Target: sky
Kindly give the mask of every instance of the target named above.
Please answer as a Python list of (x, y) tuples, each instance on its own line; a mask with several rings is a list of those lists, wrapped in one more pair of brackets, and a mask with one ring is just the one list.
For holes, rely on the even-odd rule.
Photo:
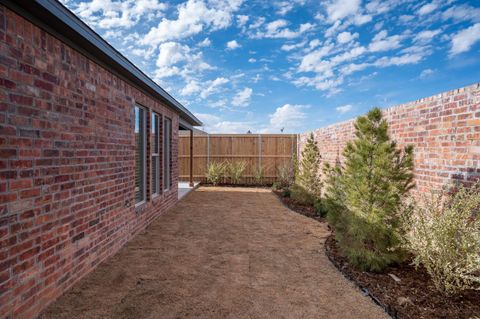
[(385, 108), (449, 90), (480, 82), (480, 1), (439, 0), (435, 1), (401, 0), (330, 0), (326, 1), (302, 0), (192, 0), (182, 1), (145, 0), (60, 0), (66, 6), (181, 103), (194, 113), (204, 124), (203, 129), (211, 133), (301, 133), (361, 115), (373, 107)]

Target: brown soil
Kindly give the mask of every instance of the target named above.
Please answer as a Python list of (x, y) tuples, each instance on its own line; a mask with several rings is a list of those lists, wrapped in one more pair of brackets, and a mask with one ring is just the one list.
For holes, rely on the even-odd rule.
[[(381, 274), (358, 271), (351, 266), (339, 250), (333, 235), (330, 235), (325, 244), (326, 254), (335, 266), (348, 278), (357, 284), (365, 293), (369, 293), (374, 300), (384, 307), (393, 318), (406, 319), (431, 319), (436, 318), (469, 319), (480, 318), (480, 291), (469, 291), (454, 297), (447, 297), (436, 290), (429, 276), (423, 268), (416, 269), (408, 263), (388, 268)], [(393, 274), (401, 280), (397, 283), (389, 274)]]
[(267, 318), (388, 318), (385, 312), (366, 297), (331, 264), (324, 252), (324, 242), (329, 234), (326, 225), (292, 212), (284, 206), (269, 190), (249, 188), (229, 188), (201, 187), (187, 195), (171, 210), (154, 221), (145, 232), (134, 238), (114, 256), (102, 264), (49, 307), (43, 314), (43, 318)]
[(285, 206), (294, 211), (298, 213), (321, 222), (325, 222), (325, 218), (322, 217), (317, 214), (316, 214), (315, 210), (313, 206), (305, 205), (302, 204), (289, 197), (283, 196), (283, 191), (279, 190), (274, 190), (273, 192), (275, 193)]

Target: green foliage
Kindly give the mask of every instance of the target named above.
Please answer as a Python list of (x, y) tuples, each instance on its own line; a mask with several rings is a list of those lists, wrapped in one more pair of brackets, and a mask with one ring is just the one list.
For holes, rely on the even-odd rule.
[(317, 215), (321, 217), (325, 217), (327, 214), (327, 209), (324, 203), (321, 199), (316, 199), (314, 202), (314, 208), (316, 215)]
[(313, 132), (311, 133), (302, 151), (302, 155), (300, 163), (300, 168), (296, 176), (296, 182), (300, 186), (307, 190), (311, 194), (316, 197), (320, 197), (321, 193), (321, 183), (319, 175), (320, 163), (320, 155), (317, 143), (314, 138)]
[(263, 167), (259, 166), (255, 166), (253, 169), (253, 175), (254, 181), (256, 185), (260, 185), (263, 183), (264, 173)]
[(290, 189), (290, 197), (298, 203), (304, 205), (309, 206), (313, 206), (313, 205), (315, 201), (315, 197), (301, 186), (297, 184), (293, 184), (289, 189)]
[(233, 184), (237, 184), (240, 183), (241, 179), (242, 178), (244, 173), (247, 166), (247, 163), (244, 161), (233, 161), (231, 162), (227, 162), (226, 168), (226, 172), (229, 176), (230, 180)]
[(424, 198), (420, 206), (416, 206), (407, 223), (406, 242), (406, 247), (412, 251), (415, 255), (414, 263), (416, 266), (423, 265), (431, 277), (437, 289), (447, 294), (453, 294), (468, 289), (480, 289), (480, 182), (469, 189), (462, 187), (450, 197), (443, 193)]
[(222, 162), (211, 162), (207, 167), (206, 177), (207, 181), (213, 184), (213, 185), (217, 185), (221, 182), (226, 170), (226, 164)]
[(292, 163), (284, 163), (277, 168), (277, 182), (281, 188), (287, 188), (291, 186), (293, 184), (294, 180), (294, 169)]
[(280, 190), (282, 188), (278, 182), (273, 182), (272, 185), (272, 189), (275, 190)]
[(327, 173), (326, 206), (328, 210), (328, 219), (336, 229), (336, 233), (340, 248), (352, 264), (363, 270), (380, 271), (388, 265), (405, 259), (405, 252), (401, 249), (402, 229), (401, 217), (404, 198), (407, 193), (413, 186), (413, 148), (409, 146), (402, 151), (397, 149), (396, 143), (390, 140), (387, 130), (387, 123), (382, 117), (381, 109), (374, 108), (365, 116), (358, 118), (355, 124), (356, 138), (348, 143), (343, 153), (345, 160), (344, 166), (330, 167), (324, 167)]

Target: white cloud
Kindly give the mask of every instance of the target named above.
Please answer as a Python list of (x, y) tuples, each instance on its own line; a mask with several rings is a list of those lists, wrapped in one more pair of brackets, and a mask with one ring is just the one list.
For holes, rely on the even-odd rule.
[(250, 63), (255, 63), (257, 60), (254, 58), (249, 58), (248, 61)]
[(477, 23), (472, 26), (459, 32), (452, 37), (452, 41), (451, 46), (450, 55), (456, 55), (460, 53), (468, 51), (476, 42), (480, 41), (480, 23)]
[(388, 36), (387, 31), (383, 30), (381, 31), (375, 35), (372, 41), (369, 46), (369, 50), (372, 52), (388, 51), (394, 49), (395, 49), (401, 46), (400, 42), (402, 38), (402, 37), (398, 35)]
[(337, 42), (342, 43), (340, 44), (348, 43), (352, 41), (357, 38), (358, 38), (359, 34), (357, 33), (351, 34), (353, 33), (347, 32), (341, 32), (341, 33), (337, 35)]
[(240, 27), (242, 27), (246, 25), (246, 24), (249, 20), (249, 16), (245, 15), (238, 15), (236, 16), (237, 20), (237, 25)]
[(276, 2), (275, 4), (277, 7), (278, 8), (277, 13), (280, 15), (284, 15), (286, 14), (295, 8), (296, 5), (303, 5), (305, 4), (305, 0), (290, 0), (288, 1), (284, 1)]
[(253, 92), (254, 91), (250, 88), (247, 87), (242, 90), (236, 93), (232, 100), (232, 105), (237, 106), (248, 106), (249, 103)]
[(281, 38), (290, 39), (298, 37), (312, 29), (314, 26), (313, 24), (309, 23), (300, 24), (296, 32), (287, 27), (289, 23), (283, 19), (279, 19), (269, 23), (265, 25), (263, 31), (258, 31), (251, 36), (254, 38)]
[(302, 41), (302, 42), (290, 44), (284, 44), (281, 46), (281, 50), (286, 51), (291, 51), (295, 49), (300, 48), (306, 45), (306, 41)]
[(438, 5), (435, 3), (429, 3), (424, 5), (418, 10), (418, 14), (420, 15), (424, 15), (428, 14), (432, 12), (436, 9), (437, 9)]
[(345, 105), (336, 107), (336, 111), (342, 114), (344, 114), (348, 112), (352, 109), (352, 105), (349, 104)]
[(223, 85), (229, 83), (229, 80), (223, 77), (219, 77), (212, 81), (210, 81), (208, 82), (206, 88), (202, 90), (200, 96), (204, 99), (210, 95), (215, 92)]
[(144, 18), (148, 20), (162, 15), (167, 6), (165, 3), (161, 3), (156, 0), (129, 0), (125, 1), (103, 0), (93, 0), (78, 3), (73, 10), (74, 12), (90, 25), (97, 26), (104, 29), (117, 28), (119, 27), (124, 28), (131, 27)]
[(425, 69), (420, 73), (419, 77), (422, 79), (428, 78), (429, 77), (435, 73), (435, 71), (431, 69)]
[(223, 29), (231, 25), (233, 13), (240, 7), (242, 0), (234, 0), (223, 2), (217, 1), (208, 2), (208, 6), (203, 0), (189, 0), (185, 3), (181, 4), (177, 7), (178, 15), (177, 20), (172, 20), (163, 18), (156, 27), (152, 27), (140, 42), (141, 44), (154, 46), (166, 41), (185, 38), (202, 32), (205, 28), (209, 28), (213, 30)]
[(228, 41), (226, 45), (227, 49), (232, 50), (234, 50), (241, 47), (241, 45), (235, 40), (230, 40), (232, 41)]
[(209, 47), (211, 45), (211, 41), (208, 37), (206, 38), (198, 44), (198, 46), (203, 47)]
[(361, 0), (334, 0), (327, 3), (326, 6), (327, 18), (329, 22), (334, 22), (356, 14), (360, 10)]
[(302, 127), (306, 118), (306, 114), (303, 110), (308, 107), (304, 105), (296, 105), (286, 104), (277, 108), (274, 113), (269, 115), (270, 119), (270, 124), (273, 128), (280, 129), (284, 128), (285, 130), (298, 129)]
[(431, 42), (435, 36), (441, 33), (441, 30), (439, 29), (435, 30), (426, 30), (422, 31), (419, 33), (414, 37), (414, 41), (420, 42), (424, 43)]
[(159, 53), (156, 62), (157, 69), (155, 72), (155, 78), (158, 79), (174, 76), (188, 77), (193, 74), (197, 75), (203, 71), (212, 69), (214, 68), (204, 61), (201, 52), (196, 52), (186, 45), (183, 45), (176, 42), (164, 42), (159, 47)]
[(476, 8), (468, 5), (462, 4), (464, 5), (455, 5), (449, 8), (442, 13), (442, 17), (445, 21), (451, 19), (455, 21), (465, 21), (480, 22), (480, 8)]
[(397, 66), (409, 64), (415, 64), (419, 62), (423, 59), (423, 55), (419, 53), (413, 54), (408, 53), (401, 56), (387, 57), (383, 57), (377, 60), (374, 64), (376, 66), (382, 67), (393, 66), (391, 65)]

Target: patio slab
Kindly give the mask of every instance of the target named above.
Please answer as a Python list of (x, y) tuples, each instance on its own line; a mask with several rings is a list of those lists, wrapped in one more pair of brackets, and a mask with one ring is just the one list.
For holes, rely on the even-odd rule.
[(199, 187), (165, 214), (156, 219), (149, 227), (60, 298), (45, 311), (41, 318), (322, 318), (389, 318), (384, 312), (339, 273), (329, 261), (324, 252), (323, 244), (328, 234), (326, 225), (290, 211), (268, 189)]

